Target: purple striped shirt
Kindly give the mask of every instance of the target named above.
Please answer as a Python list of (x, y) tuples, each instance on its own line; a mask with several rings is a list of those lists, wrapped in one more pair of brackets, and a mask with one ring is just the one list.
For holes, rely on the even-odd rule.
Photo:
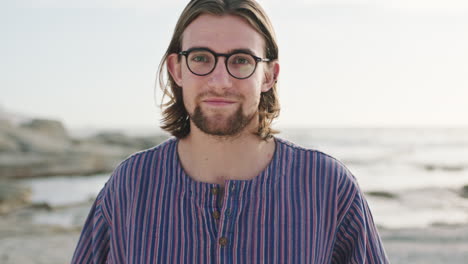
[(154, 148), (133, 155), (119, 165), (98, 196), (85, 223), (72, 263), (317, 263), (389, 263), (366, 201), (353, 175), (337, 160), (319, 151), (304, 149), (282, 139), (275, 138), (276, 147), (273, 159), (260, 175), (250, 180), (230, 180), (225, 182), (223, 204), (218, 207), (219, 185), (193, 181), (182, 169), (177, 152), (177, 139), (171, 139)]

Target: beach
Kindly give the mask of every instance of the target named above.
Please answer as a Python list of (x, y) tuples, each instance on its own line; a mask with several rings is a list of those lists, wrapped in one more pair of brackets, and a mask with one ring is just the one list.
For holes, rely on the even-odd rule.
[[(92, 203), (87, 203), (74, 207), (75, 225), (63, 227), (63, 225), (43, 224), (38, 223), (37, 218), (44, 214), (59, 214), (72, 209), (68, 208), (55, 209), (45, 208), (24, 208), (0, 217), (0, 263), (7, 264), (58, 264), (69, 263), (79, 237), (81, 226), (78, 222), (83, 220)], [(438, 264), (442, 263), (459, 264), (465, 263), (468, 258), (468, 224), (458, 226), (437, 226), (421, 229), (392, 229), (380, 228), (380, 232), (385, 248), (392, 264)]]
[[(391, 263), (404, 264), (466, 263), (468, 256), (468, 129), (435, 129), (316, 128), (312, 129), (289, 129), (280, 136), (302, 146), (324, 152), (338, 159), (354, 174), (367, 199)], [(0, 155), (0, 264), (69, 263), (91, 205), (99, 191), (108, 179), (116, 165), (134, 152), (155, 146), (166, 139), (167, 135), (130, 136), (115, 132), (106, 132), (79, 138), (71, 136), (61, 124), (54, 121), (38, 120), (19, 126), (6, 122), (1, 126)]]
[(457, 264), (467, 263), (468, 257), (468, 225), (462, 226), (431, 227), (422, 229), (413, 229), (381, 230), (381, 234), (385, 248), (391, 263), (396, 264), (440, 264), (444, 263)]

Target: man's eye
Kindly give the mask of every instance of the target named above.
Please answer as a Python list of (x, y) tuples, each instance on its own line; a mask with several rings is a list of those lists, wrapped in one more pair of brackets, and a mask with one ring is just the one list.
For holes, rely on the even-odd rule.
[(249, 64), (251, 63), (249, 59), (245, 57), (239, 56), (240, 57), (236, 57), (231, 61), (235, 64)]
[(197, 55), (193, 57), (192, 56), (192, 61), (197, 62), (209, 62), (209, 58), (207, 56), (201, 55)]

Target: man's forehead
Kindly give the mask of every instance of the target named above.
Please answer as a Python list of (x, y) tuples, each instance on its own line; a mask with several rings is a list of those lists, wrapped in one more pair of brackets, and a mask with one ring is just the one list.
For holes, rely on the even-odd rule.
[(239, 49), (245, 49), (253, 51), (254, 54), (261, 55), (263, 54), (264, 46), (264, 40), (261, 34), (256, 31), (246, 20), (238, 16), (228, 15), (219, 16), (204, 14), (195, 19), (185, 30), (182, 39), (182, 49), (187, 50), (185, 49), (196, 47), (206, 47), (218, 52), (228, 53), (231, 51)]

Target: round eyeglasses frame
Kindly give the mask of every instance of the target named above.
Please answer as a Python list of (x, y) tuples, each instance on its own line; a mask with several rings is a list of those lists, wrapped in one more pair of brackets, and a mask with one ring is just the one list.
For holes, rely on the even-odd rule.
[[(208, 75), (213, 72), (217, 65), (218, 59), (218, 57), (225, 57), (225, 65), (226, 69), (230, 76), (237, 79), (246, 79), (252, 76), (254, 73), (256, 69), (259, 62), (268, 62), (271, 60), (267, 58), (261, 58), (254, 55), (248, 52), (244, 51), (235, 51), (231, 53), (217, 53), (207, 48), (192, 48), (185, 51), (182, 51), (177, 54), (182, 55), (186, 57), (186, 64), (191, 73), (198, 76), (204, 76)], [(240, 78), (232, 74), (229, 69), (228, 64), (227, 64), (230, 57), (238, 54), (245, 54), (250, 56), (254, 59), (255, 63), (254, 69), (252, 71), (248, 76)], [(206, 51), (210, 53), (214, 56), (215, 60), (213, 67), (208, 73), (204, 74), (200, 74), (196, 73), (191, 69), (189, 65), (188, 58), (189, 54), (194, 51)]]

